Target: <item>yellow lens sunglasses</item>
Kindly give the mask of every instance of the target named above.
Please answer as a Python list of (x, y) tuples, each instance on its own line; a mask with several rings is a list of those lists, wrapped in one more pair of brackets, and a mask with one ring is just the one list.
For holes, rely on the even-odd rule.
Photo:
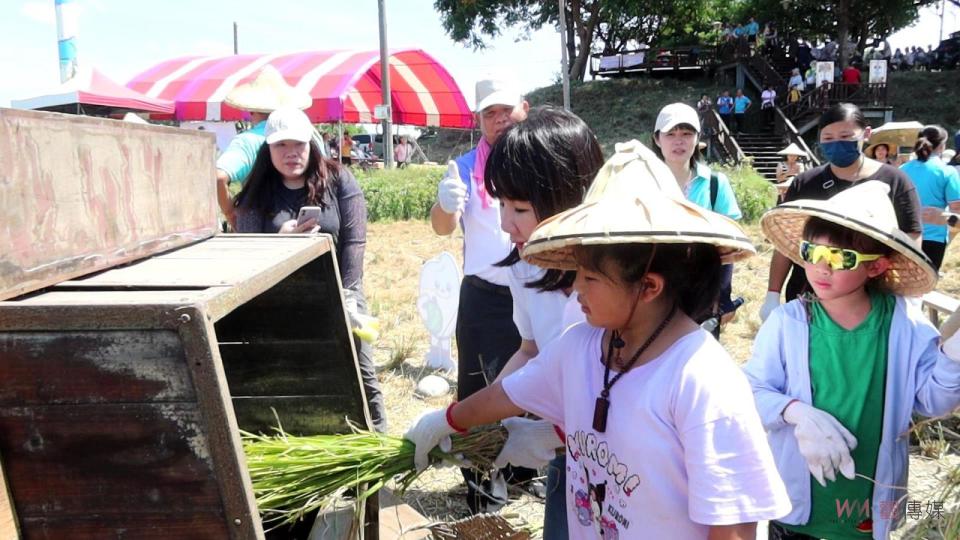
[(857, 268), (861, 262), (867, 262), (876, 260), (884, 256), (879, 254), (863, 254), (857, 251), (850, 249), (844, 249), (831, 246), (821, 245), (806, 241), (801, 241), (799, 251), (801, 259), (812, 264), (816, 264), (825, 259), (830, 267), (834, 270), (853, 270)]

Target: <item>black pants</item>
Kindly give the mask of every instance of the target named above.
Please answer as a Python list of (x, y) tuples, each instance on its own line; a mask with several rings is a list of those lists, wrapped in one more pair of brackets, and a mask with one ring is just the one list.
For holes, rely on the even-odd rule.
[[(509, 288), (493, 284), (474, 276), (465, 276), (461, 285), (456, 333), (458, 352), (458, 400), (462, 400), (492, 383), (512, 355), (520, 348), (520, 336), (513, 322), (513, 303)], [(468, 488), (467, 503), (473, 513), (485, 510), (487, 499), (472, 486), (483, 485), (480, 475), (469, 469), (461, 469)], [(508, 481), (521, 481), (535, 477), (536, 471), (509, 467), (504, 473)]]
[[(359, 370), (373, 426), (377, 432), (385, 433), (387, 429), (386, 411), (383, 394), (379, 384), (373, 359), (373, 348), (371, 344), (361, 340), (357, 335), (353, 334), (354, 342), (357, 353)], [(357, 300), (358, 310), (361, 314), (369, 315), (364, 293), (352, 292), (353, 297)]]
[(727, 128), (731, 131), (735, 131), (735, 127), (733, 121), (733, 113), (728, 113), (726, 114), (722, 114), (720, 115), (723, 121)]
[(768, 529), (768, 540), (820, 540), (814, 537), (800, 533), (793, 532), (786, 529), (777, 523), (770, 521)]
[(942, 242), (937, 241), (923, 240), (922, 243), (922, 250), (931, 260), (936, 270), (939, 271), (943, 261), (947, 244)]
[(736, 131), (741, 133), (745, 131), (745, 113), (735, 113), (734, 115), (736, 123)]

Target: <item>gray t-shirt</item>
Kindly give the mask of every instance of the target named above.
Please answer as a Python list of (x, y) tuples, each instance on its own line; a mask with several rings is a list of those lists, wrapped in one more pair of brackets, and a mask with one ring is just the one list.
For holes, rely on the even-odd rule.
[[(367, 208), (364, 196), (354, 176), (345, 167), (330, 181), (322, 199), (323, 207), (318, 223), (321, 232), (331, 235), (336, 249), (341, 277), (344, 288), (362, 291), (363, 263), (366, 239)], [(277, 233), (284, 222), (297, 218), (300, 208), (306, 205), (307, 187), (291, 190), (278, 181), (271, 186), (272, 204), (268, 208), (254, 209), (245, 204), (237, 207), (237, 231), (241, 233)]]

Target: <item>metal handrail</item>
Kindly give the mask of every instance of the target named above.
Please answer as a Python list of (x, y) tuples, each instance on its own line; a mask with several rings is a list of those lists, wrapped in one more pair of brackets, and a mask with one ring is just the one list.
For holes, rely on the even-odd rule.
[(783, 123), (787, 137), (789, 141), (798, 145), (807, 155), (810, 160), (815, 166), (819, 166), (820, 162), (809, 147), (795, 126), (780, 107), (775, 107), (775, 112)]
[(708, 116), (705, 118), (708, 122), (709, 126), (712, 128), (717, 141), (721, 144), (729, 156), (733, 159), (735, 164), (739, 164), (746, 159), (746, 156), (724, 122), (719, 115), (716, 110), (711, 109)]

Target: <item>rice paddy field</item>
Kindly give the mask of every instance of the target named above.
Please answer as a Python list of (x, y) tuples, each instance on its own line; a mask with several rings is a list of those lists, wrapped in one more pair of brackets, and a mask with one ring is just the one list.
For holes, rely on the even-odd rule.
[[(458, 231), (448, 238), (435, 235), (426, 221), (411, 221), (377, 222), (369, 224), (365, 272), (365, 288), (373, 313), (380, 318), (381, 331), (376, 348), (375, 358), (386, 397), (391, 433), (400, 435), (422, 411), (447, 405), (453, 396), (423, 400), (414, 393), (416, 382), (433, 371), (425, 368), (424, 357), (430, 342), (416, 310), (420, 266), (428, 259), (444, 251), (461, 260), (462, 237)], [(742, 364), (750, 357), (752, 340), (760, 325), (758, 313), (766, 288), (767, 269), (772, 251), (772, 246), (763, 239), (758, 225), (748, 225), (747, 229), (760, 254), (736, 266), (733, 293), (744, 297), (745, 303), (736, 319), (725, 327), (720, 341), (737, 362)], [(937, 435), (928, 440), (923, 448), (914, 445), (911, 451), (911, 476), (909, 500), (921, 503), (923, 516), (927, 516), (928, 503), (943, 502), (948, 510), (957, 503), (957, 494), (941, 494), (942, 487), (960, 484), (960, 457), (957, 452), (960, 436), (945, 432), (942, 441)], [(450, 521), (468, 516), (459, 470), (454, 468), (432, 469), (410, 486), (402, 499), (429, 518), (439, 521)], [(512, 501), (501, 513), (514, 524), (530, 529), (536, 538), (542, 525), (543, 502), (516, 489)], [(954, 243), (948, 251), (939, 290), (954, 296), (960, 296), (960, 247)], [(922, 520), (908, 518), (906, 526), (898, 532), (897, 538), (939, 538), (936, 533), (916, 528)], [(444, 375), (451, 384), (455, 384), (455, 376)]]

